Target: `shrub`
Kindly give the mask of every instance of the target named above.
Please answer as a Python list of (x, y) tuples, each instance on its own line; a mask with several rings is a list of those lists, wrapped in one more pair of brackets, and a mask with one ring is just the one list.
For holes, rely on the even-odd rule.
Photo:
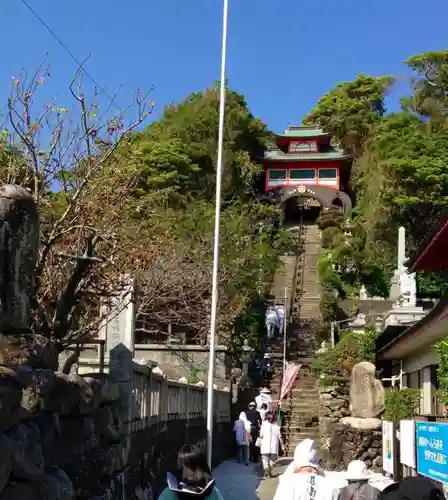
[(317, 220), (317, 224), (319, 229), (323, 230), (330, 227), (334, 227), (341, 228), (344, 222), (344, 215), (337, 207), (332, 207), (327, 210), (323, 211)]
[(418, 413), (420, 400), (420, 389), (410, 389), (408, 388), (404, 389), (390, 388), (385, 391), (385, 410), (382, 419), (390, 421), (397, 422), (404, 419), (411, 419)]
[(353, 366), (362, 361), (375, 362), (375, 341), (378, 333), (373, 329), (368, 329), (364, 333), (348, 332), (343, 334), (339, 342), (332, 348), (323, 353), (318, 353), (314, 358), (311, 365), (313, 372), (319, 376), (321, 380), (321, 384), (325, 385), (325, 381), (339, 379), (349, 379)]
[(439, 365), (437, 370), (437, 374), (439, 385), (438, 395), (441, 403), (447, 406), (448, 402), (448, 339), (444, 339), (439, 341), (435, 346), (437, 352), (440, 360)]
[(345, 236), (341, 229), (335, 226), (331, 226), (323, 230), (322, 235), (322, 248), (329, 249), (334, 248), (344, 243)]

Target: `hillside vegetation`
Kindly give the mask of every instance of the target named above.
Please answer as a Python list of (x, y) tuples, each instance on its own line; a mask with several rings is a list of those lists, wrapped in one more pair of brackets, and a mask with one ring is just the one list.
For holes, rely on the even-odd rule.
[[(321, 279), (327, 292), (325, 296), (327, 302), (326, 311), (331, 316), (334, 303), (330, 290), (337, 289), (340, 296), (357, 293), (363, 283), (372, 295), (386, 296), (391, 275), (395, 266), (398, 228), (404, 226), (407, 232), (407, 255), (412, 254), (448, 204), (448, 51), (436, 51), (413, 56), (404, 62), (412, 72), (410, 95), (403, 96), (399, 113), (386, 113), (385, 98), (394, 83), (393, 76), (374, 77), (361, 74), (352, 82), (341, 83), (321, 98), (303, 122), (314, 123), (333, 134), (334, 139), (353, 155), (351, 187), (357, 203), (351, 220), (339, 220), (337, 215), (326, 214), (323, 218), (325, 249), (319, 263)], [(418, 278), (419, 295), (439, 297), (447, 287), (446, 280), (438, 275)]]
[[(211, 276), (214, 235), (215, 172), (218, 128), (219, 94), (217, 86), (190, 95), (181, 103), (167, 106), (160, 119), (143, 128), (154, 107), (149, 96), (138, 92), (132, 107), (116, 113), (114, 103), (102, 109), (100, 95), (88, 96), (84, 89), (81, 70), (69, 86), (73, 99), (62, 106), (50, 103), (41, 108), (36, 105), (40, 90), (51, 74), (43, 64), (29, 79), (24, 75), (14, 81), (0, 140), (0, 181), (22, 184), (32, 193), (39, 207), (41, 221), (39, 261), (37, 267), (36, 298), (33, 302), (33, 331), (53, 339), (61, 350), (69, 342), (79, 342), (96, 334), (104, 318), (104, 304), (112, 305), (112, 299), (131, 276), (136, 279), (138, 324), (138, 342), (166, 339), (169, 332), (190, 342), (205, 343), (210, 322)], [(255, 345), (262, 329), (265, 299), (280, 256), (289, 242), (288, 234), (278, 229), (279, 211), (261, 203), (258, 185), (262, 170), (259, 160), (271, 137), (267, 127), (249, 111), (243, 96), (229, 90), (227, 94), (219, 292), (219, 339), (237, 349), (247, 337)]]

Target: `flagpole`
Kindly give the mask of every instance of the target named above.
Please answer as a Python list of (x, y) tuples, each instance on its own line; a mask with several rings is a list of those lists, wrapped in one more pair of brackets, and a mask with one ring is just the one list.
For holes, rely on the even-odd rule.
[(216, 177), (215, 225), (212, 282), (212, 296), (209, 345), (209, 361), (207, 395), (207, 459), (210, 469), (212, 466), (212, 454), (214, 411), (214, 383), (217, 317), (218, 295), (219, 263), (220, 231), (221, 191), (223, 152), (224, 126), (226, 87), (226, 65), (228, 10), (228, 0), (223, 0), (223, 16), (222, 39), (221, 62), (220, 98), (219, 117), (218, 146), (217, 158)]

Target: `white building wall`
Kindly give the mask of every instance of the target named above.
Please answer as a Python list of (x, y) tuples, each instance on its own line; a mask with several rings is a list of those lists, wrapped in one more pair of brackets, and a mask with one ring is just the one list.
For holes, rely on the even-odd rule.
[(436, 389), (432, 383), (431, 378), (431, 372), (430, 365), (439, 365), (439, 358), (437, 353), (433, 347), (428, 347), (413, 356), (403, 360), (403, 370), (407, 375), (408, 388), (419, 388), (421, 391), (421, 401), (420, 410), (422, 415), (429, 415), (433, 413), (434, 397), (436, 393)]

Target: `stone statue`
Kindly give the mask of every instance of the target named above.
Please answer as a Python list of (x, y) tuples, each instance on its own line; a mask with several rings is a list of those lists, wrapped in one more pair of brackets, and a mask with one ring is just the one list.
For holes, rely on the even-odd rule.
[(351, 417), (342, 419), (342, 423), (350, 425), (356, 428), (372, 429), (380, 427), (382, 421), (378, 418), (384, 409), (385, 392), (381, 381), (375, 378), (375, 374), (376, 370), (375, 365), (369, 362), (360, 362), (353, 367), (350, 388), (350, 407)]

